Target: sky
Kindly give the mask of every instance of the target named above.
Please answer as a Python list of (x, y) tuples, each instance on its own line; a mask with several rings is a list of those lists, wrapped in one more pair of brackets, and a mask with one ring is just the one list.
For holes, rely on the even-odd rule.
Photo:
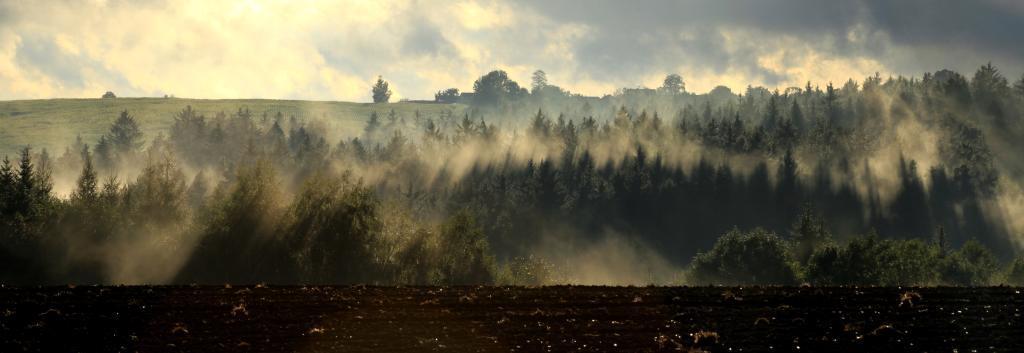
[(833, 0), (694, 0), (684, 1), (558, 0), (228, 1), (215, 0), (139, 1), (0, 0), (0, 100), (18, 99), (98, 97), (108, 90), (122, 96), (173, 96), (199, 98), (248, 98), (370, 101), (370, 87), (379, 74), (392, 84), (393, 99), (432, 99), (435, 91), (450, 87), (471, 91), (473, 80), (491, 70), (502, 69), (526, 87), (534, 70), (543, 69), (551, 83), (583, 95), (604, 95), (621, 88), (657, 87), (668, 72), (682, 74), (688, 91), (702, 93), (722, 84), (740, 92), (748, 85), (777, 88), (859, 80), (872, 74), (916, 76), (948, 67), (970, 77), (978, 67), (990, 61), (1014, 82), (1024, 71), (1024, 48), (1018, 36), (1024, 32), (1024, 1), (1014, 0)]

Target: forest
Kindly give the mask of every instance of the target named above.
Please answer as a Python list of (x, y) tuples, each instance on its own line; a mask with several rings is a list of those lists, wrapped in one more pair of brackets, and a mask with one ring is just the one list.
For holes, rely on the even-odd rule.
[(182, 106), (168, 132), (146, 136), (129, 110), (111, 118), (109, 132), (96, 141), (71, 139), (63, 151), (25, 149), (0, 161), (0, 284), (242, 283), (495, 284), (537, 285), (561, 283), (605, 284), (958, 285), (1024, 284), (1024, 160), (1019, 157), (1024, 136), (1024, 79), (1011, 82), (989, 63), (969, 77), (944, 69), (918, 78), (873, 76), (844, 83), (773, 89), (750, 87), (738, 94), (723, 85), (703, 94), (687, 92), (681, 75), (669, 75), (659, 89), (627, 88), (598, 98), (574, 94), (548, 82), (543, 71), (535, 72), (530, 87), (522, 87), (501, 70), (479, 77), (470, 93), (451, 88), (439, 91), (433, 104), (466, 105), (465, 113), (400, 114), (387, 107), (390, 91), (381, 77), (374, 87), (375, 110), (360, 133), (338, 137), (323, 118), (298, 118), (271, 111), (201, 112)]

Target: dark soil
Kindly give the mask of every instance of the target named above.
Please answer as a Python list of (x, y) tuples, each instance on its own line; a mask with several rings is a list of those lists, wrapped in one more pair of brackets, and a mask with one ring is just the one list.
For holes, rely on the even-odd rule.
[(0, 288), (0, 352), (200, 352), (225, 351), (302, 352), (487, 351), (561, 352), (568, 351), (709, 351), (716, 352), (761, 351), (986, 352), (991, 351), (1024, 352), (1024, 295), (1021, 288), (799, 288), (765, 287), (732, 288), (598, 287), (275, 287), (250, 286), (184, 287), (78, 287)]

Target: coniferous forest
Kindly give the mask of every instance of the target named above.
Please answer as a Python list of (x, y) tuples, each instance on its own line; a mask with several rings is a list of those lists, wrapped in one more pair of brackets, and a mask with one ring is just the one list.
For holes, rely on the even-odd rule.
[(1020, 142), (1024, 136), (1024, 80), (1008, 79), (989, 63), (968, 76), (944, 70), (913, 78), (872, 76), (839, 84), (814, 84), (777, 91), (755, 86), (738, 93), (722, 86), (701, 94), (687, 92), (681, 76), (671, 74), (658, 89), (624, 89), (599, 98), (576, 95), (548, 82), (540, 70), (527, 89), (498, 70), (479, 77), (471, 94), (452, 89), (439, 90), (434, 103), (449, 106), (438, 114), (401, 114), (388, 107), (389, 87), (381, 78), (374, 87), (374, 110), (359, 133), (331, 131), (329, 117), (298, 117), (241, 106), (232, 111), (202, 112), (183, 105), (167, 131), (145, 135), (131, 110), (110, 118), (109, 131), (98, 140), (72, 139), (61, 152), (28, 147), (0, 161), (0, 282), (16, 284), (104, 283), (210, 283), (531, 284), (574, 283), (623, 284), (693, 284), (950, 285), (1024, 284), (1024, 190)]

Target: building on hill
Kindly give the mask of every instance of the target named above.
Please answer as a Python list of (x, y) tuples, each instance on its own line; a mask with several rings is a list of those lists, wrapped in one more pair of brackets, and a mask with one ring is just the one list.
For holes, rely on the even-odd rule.
[(475, 97), (475, 93), (473, 92), (461, 92), (459, 97), (458, 102), (466, 104), (468, 104), (472, 103)]

